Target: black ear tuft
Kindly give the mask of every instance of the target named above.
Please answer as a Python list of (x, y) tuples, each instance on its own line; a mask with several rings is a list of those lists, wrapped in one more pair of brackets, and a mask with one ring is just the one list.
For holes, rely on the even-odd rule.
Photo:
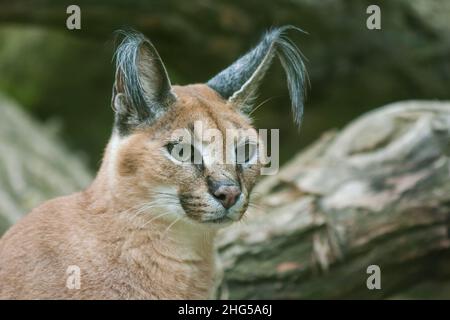
[(271, 64), (274, 56), (278, 56), (283, 67), (286, 73), (288, 90), (290, 95), (294, 120), (297, 125), (300, 125), (302, 119), (305, 87), (307, 78), (307, 72), (301, 56), (300, 50), (284, 33), (290, 29), (304, 32), (300, 29), (293, 26), (285, 26), (273, 29), (266, 33), (258, 45), (236, 61), (230, 66), (208, 81), (207, 85), (214, 89), (226, 99), (228, 99), (239, 107), (248, 112), (251, 108), (249, 104), (256, 94), (260, 83)]
[(134, 127), (140, 126), (146, 124), (150, 124), (154, 121), (166, 111), (168, 106), (173, 103), (175, 97), (171, 90), (171, 85), (164, 65), (158, 53), (150, 41), (143, 35), (133, 30), (121, 30), (116, 33), (120, 38), (120, 42), (117, 48), (114, 56), (116, 64), (116, 69), (115, 82), (113, 88), (112, 105), (116, 115), (116, 126), (121, 134), (126, 134)]

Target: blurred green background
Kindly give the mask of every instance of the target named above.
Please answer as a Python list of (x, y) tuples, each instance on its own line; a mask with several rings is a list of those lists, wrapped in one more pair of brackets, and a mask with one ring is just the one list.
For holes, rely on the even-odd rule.
[[(98, 168), (111, 128), (112, 118), (110, 99), (113, 76), (113, 31), (123, 26), (131, 26), (144, 33), (154, 42), (166, 65), (173, 83), (180, 84), (204, 82), (231, 63), (255, 44), (263, 32), (272, 26), (293, 24), (307, 31), (309, 35), (293, 33), (292, 37), (307, 58), (306, 63), (311, 83), (306, 104), (303, 125), (299, 134), (292, 122), (287, 91), (282, 70), (278, 62), (270, 70), (262, 86), (258, 102), (274, 97), (254, 113), (256, 125), (261, 128), (280, 128), (281, 156), (282, 163), (329, 128), (340, 128), (363, 112), (390, 102), (407, 99), (450, 99), (450, 0), (393, 0), (389, 1), (339, 0), (280, 0), (214, 1), (210, 0), (126, 1), (6, 1), (0, 0), (0, 91), (17, 101), (28, 113), (43, 122), (59, 125), (60, 139), (77, 154), (84, 158), (93, 172)], [(66, 30), (66, 9), (69, 4), (78, 4), (81, 8), (82, 30)], [(381, 8), (382, 30), (368, 30), (366, 26), (366, 7), (371, 4), (378, 4)]]
[[(102, 153), (110, 134), (113, 116), (110, 103), (114, 71), (112, 59), (114, 49), (113, 32), (126, 25), (145, 33), (153, 42), (163, 59), (174, 84), (204, 83), (255, 45), (263, 33), (271, 27), (292, 24), (305, 30), (309, 34), (291, 33), (292, 38), (304, 54), (311, 84), (305, 106), (305, 115), (300, 133), (294, 126), (290, 112), (290, 104), (283, 71), (278, 61), (270, 69), (262, 85), (257, 104), (271, 98), (253, 114), (257, 128), (280, 128), (280, 154), (282, 164), (329, 129), (342, 127), (363, 113), (391, 102), (414, 99), (435, 99), (450, 100), (450, 0), (201, 0), (77, 0), (0, 0), (0, 234), (38, 204), (59, 195), (72, 193), (88, 185), (100, 164)], [(435, 262), (442, 257), (438, 254), (430, 258), (411, 266), (397, 281), (418, 275), (428, 280), (438, 273), (449, 273), (437, 270)], [(70, 31), (66, 27), (66, 8), (74, 3), (81, 7), (81, 30)], [(367, 30), (367, 6), (377, 4), (381, 9), (381, 30)], [(445, 297), (446, 286), (440, 291), (427, 282), (417, 283), (421, 296)], [(418, 228), (418, 233), (428, 239), (428, 231)], [(415, 246), (415, 242), (405, 242), (400, 248)], [(347, 275), (355, 271), (340, 265)], [(339, 284), (345, 282), (345, 276), (338, 279)]]

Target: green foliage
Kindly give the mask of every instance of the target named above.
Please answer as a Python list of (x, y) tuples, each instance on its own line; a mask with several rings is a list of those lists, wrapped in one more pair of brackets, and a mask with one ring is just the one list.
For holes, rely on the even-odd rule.
[[(291, 121), (288, 93), (280, 65), (271, 69), (263, 84), (257, 104), (272, 98), (254, 113), (255, 123), (259, 128), (280, 128), (282, 162), (286, 161), (301, 148), (315, 139), (327, 129), (341, 127), (360, 114), (380, 105), (404, 99), (448, 99), (450, 83), (450, 40), (447, 20), (450, 8), (446, 0), (424, 1), (343, 1), (280, 0), (276, 5), (270, 1), (219, 1), (216, 5), (204, 6), (200, 0), (194, 0), (186, 4), (178, 0), (169, 0), (159, 3), (131, 0), (125, 3), (98, 0), (94, 6), (88, 1), (81, 1), (83, 26), (81, 31), (73, 32), (64, 29), (65, 13), (49, 1), (40, 6), (40, 16), (34, 17), (42, 26), (9, 25), (0, 27), (0, 89), (14, 98), (41, 120), (60, 119), (62, 124), (62, 137), (71, 148), (85, 153), (92, 168), (97, 167), (110, 132), (112, 120), (110, 101), (113, 71), (111, 60), (113, 51), (112, 32), (125, 24), (135, 27), (146, 34), (154, 43), (166, 65), (173, 83), (182, 84), (203, 82), (231, 63), (255, 44), (263, 32), (273, 25), (293, 24), (307, 31), (309, 35), (293, 35), (294, 41), (306, 56), (311, 85), (305, 107), (305, 115), (300, 134)], [(366, 6), (375, 2), (381, 6), (382, 30), (373, 31), (366, 28)], [(8, 20), (14, 21), (15, 16), (8, 16)]]

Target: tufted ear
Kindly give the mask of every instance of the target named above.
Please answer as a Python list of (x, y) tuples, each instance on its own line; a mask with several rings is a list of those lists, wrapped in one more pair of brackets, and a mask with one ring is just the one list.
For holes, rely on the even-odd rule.
[(175, 96), (172, 92), (171, 85), (167, 72), (158, 53), (150, 41), (141, 34), (134, 31), (119, 31), (118, 34), (123, 38), (115, 51), (116, 70), (112, 98), (112, 106), (115, 112), (115, 126), (120, 134), (124, 135), (130, 132), (133, 128), (145, 125), (150, 125), (165, 112), (168, 108), (175, 100)]
[(304, 89), (307, 76), (305, 67), (301, 57), (301, 53), (297, 47), (290, 39), (285, 36), (285, 31), (291, 29), (301, 31), (301, 29), (291, 26), (286, 26), (274, 29), (266, 33), (258, 45), (207, 82), (207, 85), (218, 92), (223, 98), (227, 99), (245, 112), (251, 111), (251, 102), (255, 96), (260, 83), (271, 64), (274, 57), (278, 56), (285, 71), (287, 79), (287, 84), (290, 95), (294, 120), (298, 126), (300, 125), (303, 113)]

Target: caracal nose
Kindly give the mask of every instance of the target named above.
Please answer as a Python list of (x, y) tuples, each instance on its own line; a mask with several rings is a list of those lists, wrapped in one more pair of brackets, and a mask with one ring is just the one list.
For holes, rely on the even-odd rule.
[(241, 191), (239, 187), (234, 185), (219, 185), (216, 189), (211, 192), (216, 199), (218, 199), (225, 208), (228, 209), (234, 205), (237, 201), (241, 193)]

